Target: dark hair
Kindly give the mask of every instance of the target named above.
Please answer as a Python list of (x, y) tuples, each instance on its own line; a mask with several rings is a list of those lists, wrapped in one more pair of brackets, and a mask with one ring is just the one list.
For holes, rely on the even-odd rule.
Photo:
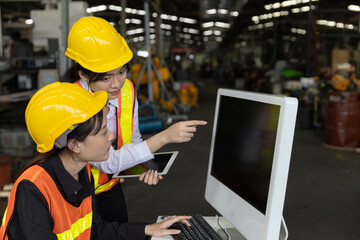
[(63, 77), (61, 81), (64, 82), (68, 82), (73, 83), (80, 79), (80, 77), (78, 73), (78, 71), (82, 71), (82, 72), (89, 80), (90, 81), (89, 84), (90, 86), (90, 83), (95, 82), (101, 79), (105, 74), (106, 73), (96, 73), (89, 70), (85, 68), (78, 63), (75, 63), (74, 65), (67, 70)]
[[(106, 72), (102, 73), (97, 73), (87, 69), (82, 66), (78, 63), (75, 63), (74, 65), (67, 70), (62, 78), (61, 82), (68, 82), (73, 83), (80, 79), (81, 78), (78, 73), (78, 71), (82, 71), (82, 72), (89, 80), (89, 87), (91, 83), (98, 81), (106, 74)], [(129, 63), (126, 63), (124, 66), (127, 70), (131, 68), (130, 67)]]
[[(90, 135), (96, 135), (100, 130), (102, 126), (103, 122), (103, 111), (101, 110), (96, 114), (84, 123), (80, 123), (74, 130), (67, 135), (67, 140), (72, 139), (82, 142), (85, 141), (86, 137)], [(17, 173), (16, 178), (16, 179), (26, 170), (32, 166), (35, 165), (39, 164), (46, 161), (51, 157), (56, 154), (59, 154), (62, 150), (63, 152), (64, 148), (59, 149), (54, 147), (52, 150), (46, 153), (40, 153), (33, 158), (33, 160)]]

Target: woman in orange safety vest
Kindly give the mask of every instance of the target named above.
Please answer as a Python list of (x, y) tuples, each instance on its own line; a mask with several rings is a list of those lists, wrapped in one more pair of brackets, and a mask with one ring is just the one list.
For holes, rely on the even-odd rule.
[[(133, 55), (125, 40), (110, 23), (99, 17), (81, 17), (71, 28), (68, 38), (68, 45), (65, 55), (76, 62), (63, 77), (63, 81), (75, 83), (92, 92), (103, 90), (108, 93), (108, 101), (107, 105), (110, 109), (107, 115), (108, 127), (112, 133), (116, 136), (115, 149), (110, 148), (109, 159), (104, 162), (94, 162), (92, 170), (95, 182), (96, 200), (101, 216), (108, 221), (114, 221), (127, 222), (127, 214), (124, 196), (117, 179), (111, 179), (111, 175), (153, 158), (153, 153), (168, 143), (178, 143), (190, 141), (196, 130), (196, 125), (205, 125), (206, 121), (183, 121), (176, 124), (142, 142), (138, 120), (138, 103), (135, 95), (133, 83), (127, 77), (127, 72), (129, 68), (129, 63)], [(156, 184), (161, 177), (155, 172), (148, 172), (140, 177), (140, 181), (144, 181), (150, 185)]]
[(48, 85), (38, 91), (31, 99), (26, 109), (25, 118), (28, 130), (37, 145), (37, 149), (40, 154), (26, 167), (22, 170), (13, 187), (11, 193), (0, 228), (0, 239), (53, 239), (68, 240), (77, 239), (81, 240), (92, 239), (145, 239), (146, 235), (155, 236), (161, 236), (169, 234), (179, 234), (178, 230), (166, 229), (177, 221), (188, 219), (189, 217), (175, 217), (156, 224), (105, 222), (95, 210), (93, 198), (95, 194), (92, 182), (89, 161), (104, 161), (108, 158), (109, 152), (114, 136), (107, 128), (106, 110), (102, 110), (107, 101), (107, 93), (103, 91), (91, 93), (73, 84), (56, 82)]

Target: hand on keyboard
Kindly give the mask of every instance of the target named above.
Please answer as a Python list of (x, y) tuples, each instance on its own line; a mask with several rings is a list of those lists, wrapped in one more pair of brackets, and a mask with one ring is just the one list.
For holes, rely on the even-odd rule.
[(182, 230), (181, 231), (181, 232), (173, 237), (178, 240), (222, 240), (218, 234), (216, 232), (207, 222), (201, 215), (195, 215), (190, 219), (189, 220), (189, 224), (190, 222), (191, 226), (189, 226), (180, 222), (175, 222), (173, 226), (170, 228)]
[(164, 218), (164, 220), (160, 222), (152, 224), (146, 225), (145, 228), (145, 234), (148, 235), (155, 237), (159, 237), (168, 235), (172, 235), (179, 234), (181, 230), (174, 229), (170, 229), (170, 227), (174, 225), (176, 223), (180, 223), (186, 226), (190, 226), (189, 222), (187, 221), (192, 217), (190, 216), (174, 216), (172, 217)]

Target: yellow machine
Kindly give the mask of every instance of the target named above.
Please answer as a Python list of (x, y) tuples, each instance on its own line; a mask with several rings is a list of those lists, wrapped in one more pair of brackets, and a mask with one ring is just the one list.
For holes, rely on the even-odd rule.
[(334, 89), (341, 91), (345, 91), (349, 88), (351, 83), (350, 79), (342, 75), (338, 74), (334, 74), (330, 80), (330, 83)]

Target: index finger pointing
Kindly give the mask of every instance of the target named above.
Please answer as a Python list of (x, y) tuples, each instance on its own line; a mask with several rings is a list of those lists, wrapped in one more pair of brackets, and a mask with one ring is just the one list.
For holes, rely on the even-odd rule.
[(189, 121), (186, 121), (186, 125), (189, 126), (205, 125), (207, 124), (207, 122), (202, 120), (201, 120), (193, 120)]

